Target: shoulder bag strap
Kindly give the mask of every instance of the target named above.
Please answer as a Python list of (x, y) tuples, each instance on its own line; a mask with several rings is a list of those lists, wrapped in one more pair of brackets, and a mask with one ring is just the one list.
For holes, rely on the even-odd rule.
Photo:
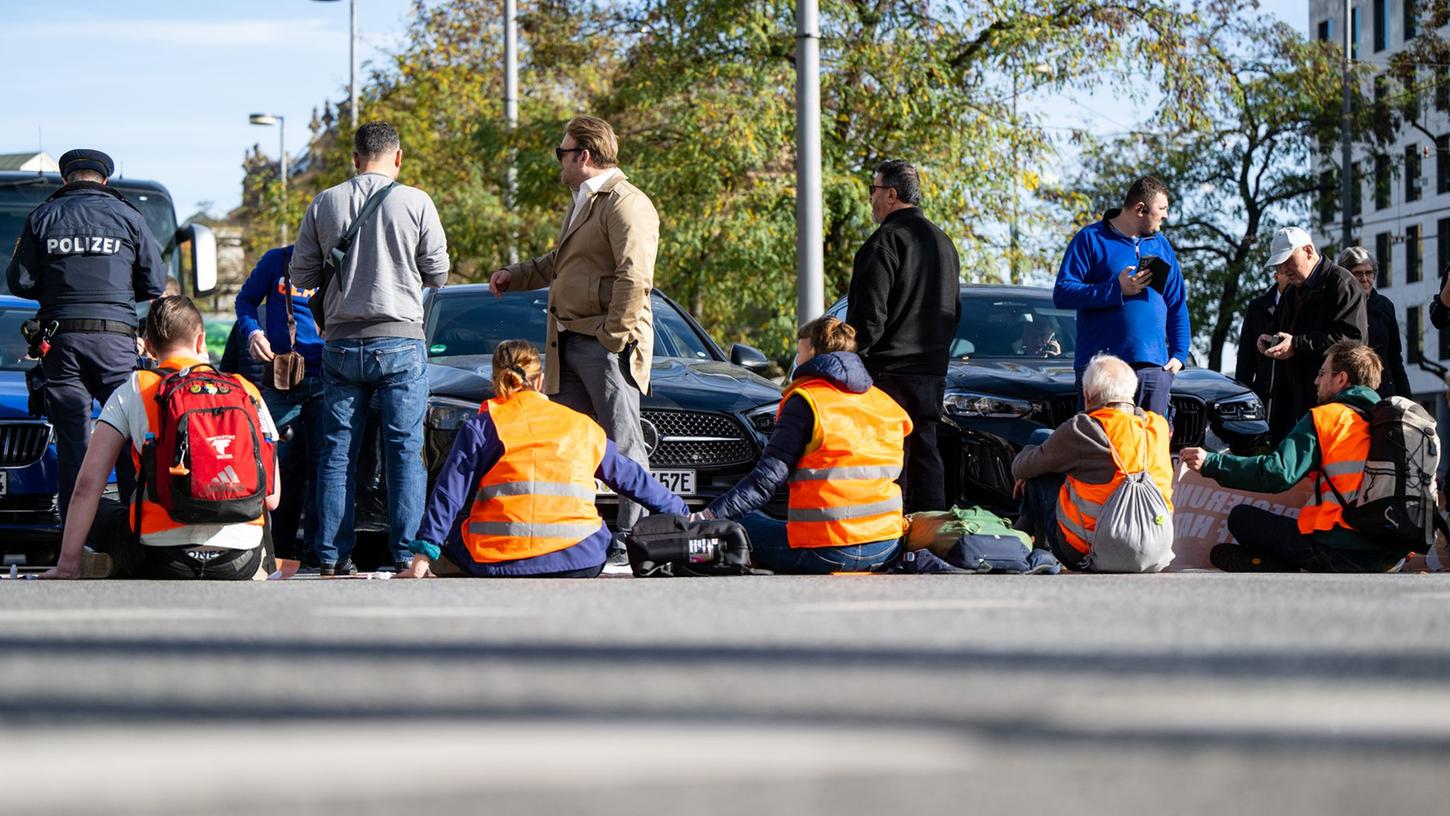
[[(371, 195), (357, 217), (339, 241), (334, 251), (347, 255), (362, 226), (379, 206), (383, 199), (399, 184), (395, 181)], [(337, 274), (341, 275), (341, 267), (339, 266)]]
[(289, 336), (289, 344), (288, 351), (295, 351), (297, 328), (294, 311), (292, 278), (290, 272), (290, 258), (286, 263), (284, 269), (284, 284), (285, 290), (284, 295)]

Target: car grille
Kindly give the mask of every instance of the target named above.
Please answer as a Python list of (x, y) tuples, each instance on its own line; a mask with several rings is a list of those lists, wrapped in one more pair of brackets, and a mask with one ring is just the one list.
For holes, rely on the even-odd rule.
[(36, 421), (0, 423), (0, 467), (11, 468), (29, 466), (39, 460), (45, 452), (51, 437), (51, 429), (48, 423)]
[[(1205, 436), (1207, 415), (1204, 403), (1194, 397), (1171, 397), (1171, 404), (1174, 412), (1171, 448), (1176, 450), (1182, 447), (1202, 445)], [(1042, 422), (1054, 429), (1071, 418), (1076, 412), (1077, 399), (1074, 395), (1048, 399), (1039, 413)]]
[(753, 461), (756, 456), (756, 447), (743, 425), (730, 416), (716, 413), (677, 411), (644, 411), (641, 418), (655, 427), (656, 435), (645, 429), (646, 442), (658, 439), (658, 445), (649, 456), (651, 466), (656, 468), (678, 466), (690, 467), (735, 465)]

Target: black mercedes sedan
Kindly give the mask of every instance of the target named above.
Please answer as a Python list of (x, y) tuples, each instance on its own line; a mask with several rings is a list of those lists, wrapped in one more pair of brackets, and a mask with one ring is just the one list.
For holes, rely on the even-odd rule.
[[(961, 315), (950, 357), (939, 440), (946, 471), (947, 498), (962, 506), (979, 505), (1000, 511), (1015, 511), (1010, 463), (1036, 429), (1055, 428), (1076, 413), (1077, 397), (1074, 380), (1076, 312), (1054, 307), (1050, 288), (964, 285), (961, 289)], [(1264, 407), (1252, 390), (1217, 372), (1191, 366), (1178, 373), (1171, 394), (1174, 452), (1187, 445), (1245, 453), (1262, 444), (1268, 430)], [(834, 304), (828, 313), (844, 319), (845, 299)]]
[[(701, 509), (753, 469), (772, 428), (782, 390), (756, 373), (771, 365), (759, 350), (737, 343), (727, 356), (685, 310), (657, 291), (652, 294), (655, 340), (650, 393), (641, 399), (642, 424), (652, 472), (661, 483), (685, 500), (692, 510)], [(491, 357), (499, 342), (511, 339), (528, 339), (543, 351), (546, 330), (547, 289), (493, 296), (485, 284), (450, 286), (430, 294), (425, 304), (425, 334), (429, 361), (430, 395), (425, 424), (425, 461), (433, 475), (451, 447), (456, 428), (491, 395)], [(612, 521), (618, 499), (601, 484), (598, 500), (603, 517)], [(786, 497), (782, 491), (766, 510), (771, 516), (784, 517)]]

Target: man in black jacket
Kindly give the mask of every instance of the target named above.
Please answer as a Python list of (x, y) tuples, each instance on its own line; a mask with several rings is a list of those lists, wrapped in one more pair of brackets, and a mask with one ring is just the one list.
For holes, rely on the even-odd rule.
[(1235, 373), (1236, 379), (1253, 390), (1267, 407), (1271, 399), (1273, 388), (1273, 360), (1261, 354), (1256, 346), (1258, 337), (1272, 332), (1274, 316), (1289, 281), (1276, 269), (1273, 274), (1274, 284), (1252, 300), (1247, 306), (1239, 337)]
[(1350, 272), (1365, 292), (1368, 342), (1383, 363), (1383, 376), (1376, 391), (1383, 398), (1398, 396), (1410, 398), (1412, 394), (1404, 364), (1404, 358), (1395, 307), (1387, 297), (1374, 289), (1378, 275), (1378, 263), (1363, 246), (1348, 247), (1336, 258), (1336, 263)]
[(880, 163), (870, 186), (872, 217), (880, 226), (855, 254), (846, 321), (855, 329), (858, 350), (876, 386), (893, 398), (909, 414), (915, 430), (907, 437), (902, 485), (906, 512), (946, 509), (942, 459), (937, 446), (937, 430), (944, 393), (949, 347), (954, 337), (959, 316), (960, 263), (953, 241), (924, 216), (920, 207), (920, 182), (916, 170), (909, 162), (894, 160)]
[(1270, 433), (1276, 443), (1284, 438), (1303, 415), (1318, 402), (1314, 381), (1326, 351), (1332, 344), (1346, 340), (1364, 341), (1367, 336), (1367, 316), (1363, 291), (1348, 271), (1319, 254), (1308, 234), (1295, 226), (1278, 230), (1272, 243), (1268, 266), (1284, 273), (1290, 284), (1274, 317), (1274, 332), (1257, 337), (1256, 344), (1264, 356), (1274, 359), (1275, 394), (1269, 410)]

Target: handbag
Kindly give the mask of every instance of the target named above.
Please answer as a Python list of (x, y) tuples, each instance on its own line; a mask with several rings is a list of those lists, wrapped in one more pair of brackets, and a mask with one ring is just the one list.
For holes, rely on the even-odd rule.
[(305, 358), (296, 351), (297, 330), (292, 293), (293, 289), (289, 262), (284, 273), (285, 300), (289, 339), (289, 351), (273, 356), (269, 374), (270, 384), (272, 388), (280, 392), (287, 392), (300, 385), (305, 375)]
[(748, 534), (740, 524), (726, 520), (706, 520), (690, 521), (685, 515), (657, 514), (641, 518), (626, 537), (626, 549), (635, 577), (700, 577), (771, 574), (752, 566)]
[(394, 181), (385, 187), (372, 194), (364, 205), (358, 216), (333, 248), (323, 257), (321, 279), (312, 299), (316, 306), (312, 310), (315, 323), (320, 333), (326, 330), (325, 299), (344, 265), (362, 225), (398, 183)]

